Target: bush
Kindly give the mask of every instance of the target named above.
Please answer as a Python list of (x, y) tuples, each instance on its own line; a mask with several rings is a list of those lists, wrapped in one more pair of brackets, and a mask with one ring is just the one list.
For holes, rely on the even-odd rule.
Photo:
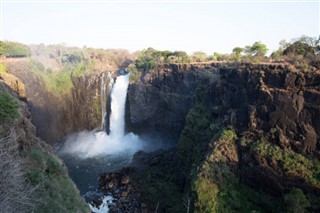
[(7, 120), (13, 119), (19, 117), (19, 111), (18, 113), (19, 104), (6, 92), (0, 92), (0, 120), (6, 121)]

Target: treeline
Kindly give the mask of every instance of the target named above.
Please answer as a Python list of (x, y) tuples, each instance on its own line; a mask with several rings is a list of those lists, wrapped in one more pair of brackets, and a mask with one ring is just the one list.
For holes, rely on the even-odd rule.
[(31, 54), (31, 52), (28, 46), (25, 45), (17, 42), (1, 41), (0, 42), (0, 56), (10, 57), (12, 58), (29, 57)]
[(319, 53), (319, 40), (314, 37), (302, 36), (298, 38), (293, 39), (289, 42), (284, 40), (280, 41), (279, 45), (279, 49), (275, 51), (268, 57), (266, 55), (269, 50), (266, 45), (259, 41), (255, 42), (251, 45), (248, 45), (244, 47), (237, 47), (233, 48), (232, 53), (224, 54), (215, 52), (211, 55), (208, 55), (204, 52), (199, 51), (189, 55), (183, 51), (161, 51), (151, 48), (140, 51), (135, 61), (134, 66), (129, 67), (131, 71), (144, 71), (155, 68), (157, 65), (167, 63), (179, 63), (202, 62), (213, 61), (236, 62), (277, 62), (279, 61), (292, 63), (300, 68), (309, 65), (312, 61), (317, 60)]

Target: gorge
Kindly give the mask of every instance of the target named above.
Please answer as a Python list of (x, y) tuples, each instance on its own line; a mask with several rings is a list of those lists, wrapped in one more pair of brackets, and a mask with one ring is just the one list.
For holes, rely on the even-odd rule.
[(91, 211), (98, 211), (98, 205), (104, 205), (104, 211), (117, 212), (287, 212), (319, 212), (320, 182), (320, 88), (320, 73), (318, 65), (308, 65), (305, 69), (286, 62), (220, 62), (216, 61), (185, 63), (160, 63), (151, 68), (137, 70), (126, 68), (130, 75), (115, 69), (107, 71), (103, 70), (76, 75), (74, 71), (70, 76), (71, 82), (70, 92), (57, 97), (47, 87), (42, 77), (35, 74), (28, 61), (6, 62), (8, 72), (19, 77), (26, 87), (26, 96), (31, 108), (32, 117), (42, 117), (37, 112), (42, 112), (46, 119), (33, 121), (36, 127), (41, 129), (41, 125), (54, 129), (54, 134), (44, 134), (57, 149), (56, 154), (63, 159), (82, 196), (91, 202)]

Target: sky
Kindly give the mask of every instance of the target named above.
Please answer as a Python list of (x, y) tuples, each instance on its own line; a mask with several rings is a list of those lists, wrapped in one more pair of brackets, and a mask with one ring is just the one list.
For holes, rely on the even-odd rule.
[(243, 1), (239, 0), (227, 1), (210, 0), (202, 1), (177, 1), (172, 0), (154, 1), (134, 1), (96, 0), (90, 1), (78, 0), (0, 0), (1, 10), (1, 26), (0, 39), (19, 42), (27, 44), (54, 44), (63, 43), (69, 46), (104, 48), (124, 48), (131, 52), (151, 47), (161, 50), (182, 50), (191, 53), (195, 51), (202, 51), (210, 54), (214, 52), (225, 53), (231, 53), (233, 48), (237, 46), (242, 47), (252, 44), (256, 41), (262, 41), (272, 51), (278, 48), (280, 40), (285, 39), (289, 41), (302, 35), (319, 37), (320, 31), (320, 0), (310, 1)]

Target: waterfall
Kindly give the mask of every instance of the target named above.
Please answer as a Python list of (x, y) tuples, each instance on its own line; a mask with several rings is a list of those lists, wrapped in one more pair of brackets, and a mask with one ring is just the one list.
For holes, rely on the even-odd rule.
[(129, 74), (125, 75), (118, 76), (115, 82), (111, 92), (111, 105), (110, 126), (110, 135), (115, 138), (119, 138), (124, 136), (125, 120), (125, 106), (127, 93), (127, 89), (129, 84)]
[[(107, 134), (108, 130), (104, 129), (106, 131), (85, 131), (69, 136), (64, 145), (62, 152), (63, 153), (75, 154), (83, 158), (94, 157), (104, 155), (117, 155), (125, 153), (132, 157), (133, 153), (143, 149), (143, 144), (139, 137), (132, 133), (125, 134), (125, 111), (127, 91), (129, 83), (129, 74), (118, 76), (111, 90), (111, 100), (110, 126), (110, 135)], [(108, 97), (105, 91), (105, 85), (102, 80), (101, 85), (101, 89), (102, 101), (104, 97)], [(107, 111), (101, 111), (105, 113)], [(108, 116), (105, 116), (107, 120)]]

